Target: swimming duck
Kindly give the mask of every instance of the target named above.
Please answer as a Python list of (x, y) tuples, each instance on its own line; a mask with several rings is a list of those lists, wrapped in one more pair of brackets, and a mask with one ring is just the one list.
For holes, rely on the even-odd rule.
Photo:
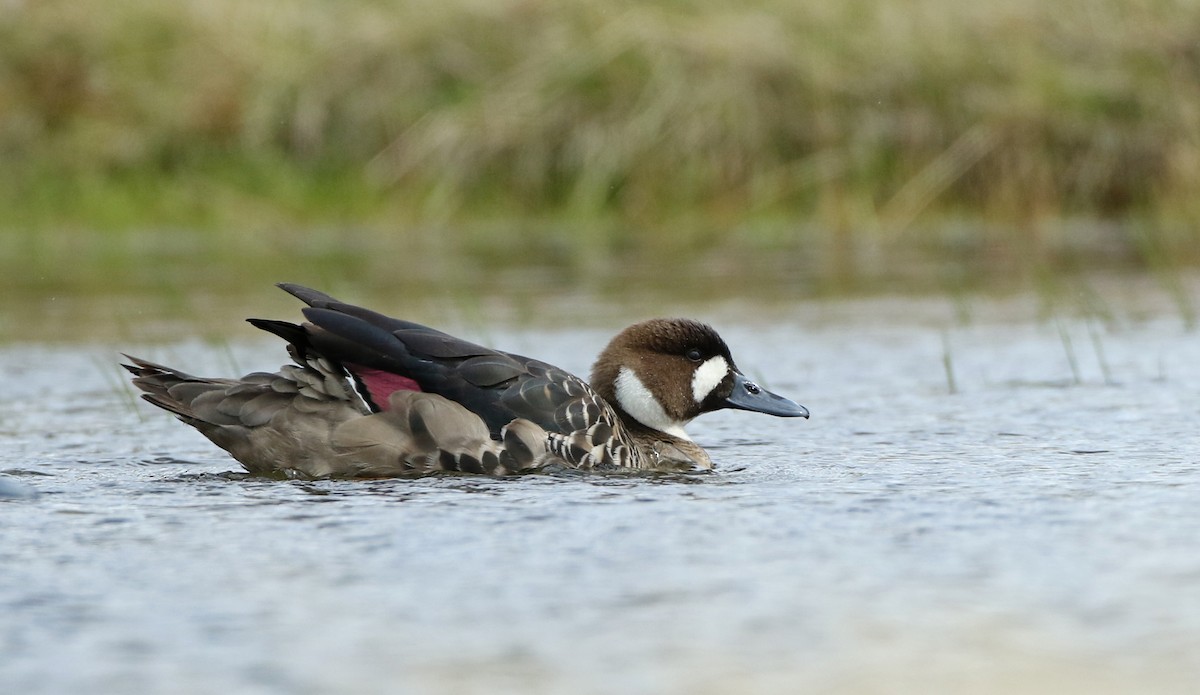
[(249, 318), (251, 324), (286, 340), (292, 361), (275, 373), (255, 372), (238, 379), (203, 378), (130, 356), (126, 368), (147, 401), (174, 414), (234, 457), (252, 474), (309, 478), (402, 476), (442, 471), (503, 475), (546, 469), (691, 471), (712, 469), (710, 456), (684, 432), (684, 426), (696, 416), (725, 407), (787, 417), (809, 417), (805, 407), (761, 388), (738, 371), (725, 341), (709, 326), (689, 319), (655, 319), (631, 325), (614, 337), (595, 362), (589, 382), (544, 362), (483, 347), (417, 323), (391, 318), (302, 286), (284, 283), (278, 286), (306, 303), (304, 324)]

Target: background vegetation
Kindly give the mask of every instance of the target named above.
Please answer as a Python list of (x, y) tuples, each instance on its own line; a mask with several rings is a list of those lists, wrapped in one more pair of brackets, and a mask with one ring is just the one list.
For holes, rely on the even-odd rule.
[(776, 293), (972, 282), (980, 278), (1041, 277), (1080, 267), (1176, 268), (1200, 261), (1200, 5), (1192, 0), (1017, 0), (984, 4), (945, 0), (748, 0), (744, 2), (580, 0), (192, 0), (9, 0), (0, 6), (0, 269), (9, 288), (43, 293), (117, 287), (173, 290), (207, 284), (299, 278), (409, 286), (536, 282), (689, 289), (767, 284)]

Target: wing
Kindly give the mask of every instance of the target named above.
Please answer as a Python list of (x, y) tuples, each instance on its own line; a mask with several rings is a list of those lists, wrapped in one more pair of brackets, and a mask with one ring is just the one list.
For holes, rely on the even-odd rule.
[[(354, 379), (362, 396), (376, 412), (388, 410), (391, 395), (399, 390), (415, 390), (438, 394), (474, 412), (486, 423), (492, 437), (499, 440), (501, 429), (516, 418), (525, 418), (550, 433), (569, 435), (601, 424), (595, 434), (606, 441), (617, 421), (615, 413), (581, 378), (541, 361), (484, 347), (417, 323), (392, 318), (358, 306), (342, 303), (321, 293), (294, 285), (280, 286), (310, 305), (304, 310), (306, 339), (316, 353), (340, 363)], [(295, 344), (295, 336), (285, 336)]]

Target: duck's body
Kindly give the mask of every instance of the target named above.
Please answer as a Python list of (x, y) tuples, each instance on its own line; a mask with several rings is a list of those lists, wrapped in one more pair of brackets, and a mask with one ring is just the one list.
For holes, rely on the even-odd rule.
[(253, 474), (313, 477), (381, 477), (449, 471), (502, 475), (558, 466), (580, 469), (704, 470), (713, 467), (707, 453), (684, 433), (683, 426), (698, 414), (728, 406), (779, 415), (808, 417), (805, 408), (757, 387), (738, 372), (724, 342), (709, 326), (685, 319), (656, 319), (631, 326), (612, 340), (594, 366), (591, 383), (544, 362), (489, 349), (415, 323), (393, 319), (300, 286), (280, 286), (309, 305), (304, 325), (254, 319), (250, 322), (287, 340), (294, 363), (275, 373), (253, 373), (236, 380), (200, 378), (136, 358), (127, 367), (146, 400), (175, 414), (228, 452)]

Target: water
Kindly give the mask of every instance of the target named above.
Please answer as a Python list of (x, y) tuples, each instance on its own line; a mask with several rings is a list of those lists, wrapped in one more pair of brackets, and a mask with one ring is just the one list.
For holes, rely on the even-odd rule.
[[(963, 323), (951, 303), (894, 301), (804, 305), (765, 315), (741, 310), (714, 318), (746, 373), (811, 408), (810, 422), (727, 412), (705, 416), (689, 428), (721, 466), (713, 475), (686, 477), (531, 476), (513, 479), (437, 477), (414, 480), (293, 482), (250, 478), (202, 437), (157, 410), (134, 401), (112, 366), (116, 349), (108, 344), (12, 345), (0, 351), (6, 391), (0, 409), (0, 683), (12, 693), (317, 693), (1192, 692), (1200, 681), (1200, 451), (1196, 423), (1200, 391), (1200, 338), (1168, 310), (1122, 313), (1105, 324), (1095, 317), (1037, 318), (1037, 312), (988, 306)], [(273, 342), (249, 341), (216, 346), (186, 341), (137, 353), (209, 375), (274, 367), (281, 353)], [(582, 372), (615, 324), (581, 331), (486, 329), (489, 342)]]

